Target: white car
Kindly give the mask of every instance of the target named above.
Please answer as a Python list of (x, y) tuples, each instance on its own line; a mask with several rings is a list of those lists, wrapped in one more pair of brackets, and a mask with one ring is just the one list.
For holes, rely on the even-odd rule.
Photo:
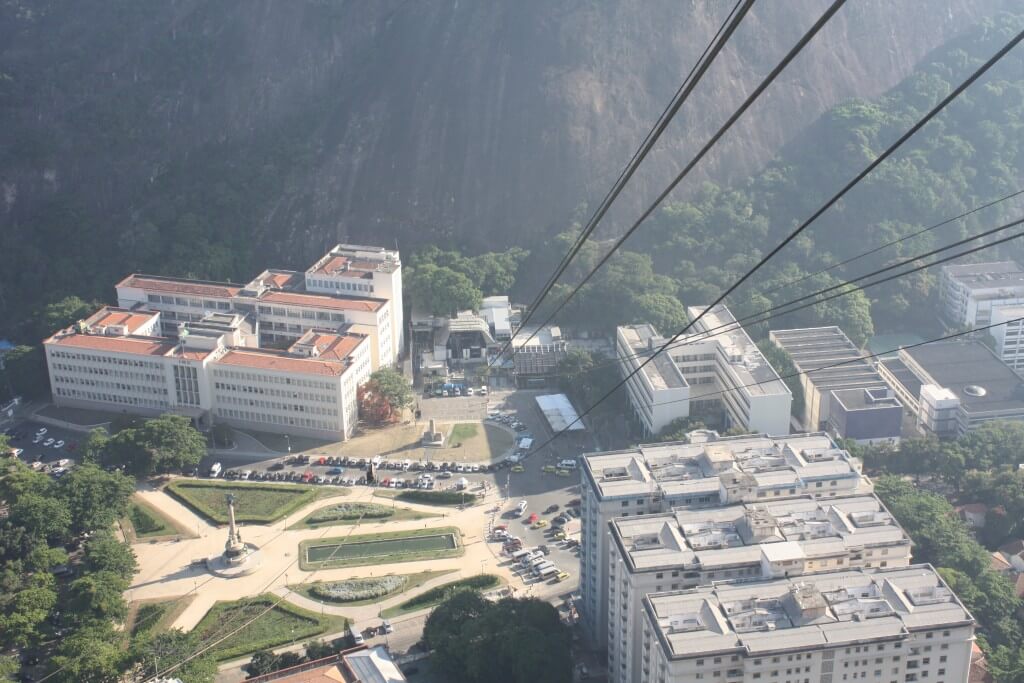
[(14, 448), (10, 450), (10, 456), (16, 458), (20, 456), (24, 451), (20, 448)]
[(47, 438), (43, 443), (43, 447), (48, 447), (52, 445), (55, 441), (55, 439), (51, 437), (52, 438)]
[(481, 386), (478, 392), (480, 395), (485, 396), (488, 394), (488, 390), (487, 386)]
[(43, 439), (43, 435), (41, 435), (37, 434), (33, 439), (33, 443), (37, 444), (41, 442)]
[(65, 444), (65, 440), (57, 440), (53, 445), (53, 449), (58, 449), (62, 448)]
[(242, 480), (248, 480), (253, 472), (250, 470), (245, 470), (241, 472), (239, 479)]
[(472, 388), (467, 388), (466, 393), (467, 396), (474, 396), (475, 392), (476, 391)]
[(65, 468), (69, 467), (73, 464), (71, 459), (64, 458), (57, 461), (57, 466)]
[(48, 431), (46, 427), (41, 427), (36, 433), (37, 436), (41, 436), (45, 435)]
[(385, 634), (393, 633), (393, 627), (391, 623), (387, 620), (383, 620), (382, 625), (383, 630)]

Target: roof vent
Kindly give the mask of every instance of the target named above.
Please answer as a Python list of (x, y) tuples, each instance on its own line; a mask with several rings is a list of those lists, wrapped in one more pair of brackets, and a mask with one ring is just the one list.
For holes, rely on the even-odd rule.
[(974, 397), (982, 397), (986, 395), (987, 391), (984, 387), (977, 385), (971, 384), (973, 385), (968, 385), (963, 388), (963, 392), (968, 395)]

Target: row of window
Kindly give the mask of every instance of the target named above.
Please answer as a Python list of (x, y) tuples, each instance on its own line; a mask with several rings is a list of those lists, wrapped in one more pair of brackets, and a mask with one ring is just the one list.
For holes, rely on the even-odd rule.
[(143, 372), (139, 372), (127, 370), (113, 370), (77, 365), (72, 365), (61, 363), (51, 363), (49, 366), (51, 370), (55, 370), (85, 374), (109, 376), (124, 379), (157, 383), (164, 383), (164, 375)]
[(196, 308), (201, 308), (205, 310), (230, 310), (231, 306), (230, 302), (183, 297), (178, 297), (163, 295), (147, 294), (147, 301), (152, 304), (165, 304)]
[(149, 399), (140, 397), (89, 391), (69, 388), (58, 387), (54, 390), (60, 396), (84, 400), (147, 407), (166, 408), (170, 405), (167, 400)]
[(102, 356), (85, 353), (59, 350), (53, 350), (49, 352), (51, 357), (105, 364), (106, 365), (116, 365), (138, 367), (148, 367), (158, 369), (162, 367), (161, 363), (157, 362), (106, 356)]
[(319, 288), (339, 291), (343, 290), (370, 293), (374, 292), (374, 285), (344, 280), (328, 280), (312, 278), (307, 281), (312, 285)]
[(53, 383), (60, 385), (67, 384), (103, 388), (121, 391), (130, 391), (138, 393), (148, 394), (167, 395), (168, 393), (167, 389), (161, 386), (152, 386), (122, 383), (72, 377), (64, 375), (53, 375)]
[(236, 405), (283, 411), (298, 412), (330, 416), (337, 416), (338, 412), (335, 407), (307, 406), (299, 404), (292, 404), (254, 399), (242, 398), (228, 395), (216, 394), (216, 404)]
[[(213, 387), (217, 390), (242, 394), (264, 395), (285, 398), (299, 399), (312, 402), (331, 403), (336, 402), (336, 394), (332, 392), (326, 394), (297, 391), (290, 389), (277, 389), (248, 385), (244, 385), (215, 381)], [(328, 389), (334, 388), (328, 385)]]
[(302, 427), (327, 431), (339, 431), (341, 427), (339, 423), (335, 421), (322, 420), (304, 417), (283, 416), (270, 413), (258, 413), (251, 411), (240, 410), (225, 408), (218, 408), (214, 411), (218, 416), (243, 420), (248, 422), (284, 425), (296, 427)]
[(260, 374), (223, 369), (215, 369), (212, 374), (216, 378), (243, 380), (249, 382), (260, 382), (264, 384), (272, 384), (305, 387), (314, 389), (333, 390), (332, 383), (316, 380), (294, 378)]

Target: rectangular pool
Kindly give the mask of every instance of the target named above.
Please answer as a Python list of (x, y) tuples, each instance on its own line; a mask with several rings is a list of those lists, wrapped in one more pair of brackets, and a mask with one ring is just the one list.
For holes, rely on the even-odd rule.
[(350, 543), (319, 545), (309, 546), (306, 550), (306, 560), (310, 563), (324, 562), (329, 559), (338, 560), (359, 558), (382, 557), (416, 552), (450, 550), (459, 547), (452, 533), (424, 536), (415, 536), (374, 541), (358, 541)]

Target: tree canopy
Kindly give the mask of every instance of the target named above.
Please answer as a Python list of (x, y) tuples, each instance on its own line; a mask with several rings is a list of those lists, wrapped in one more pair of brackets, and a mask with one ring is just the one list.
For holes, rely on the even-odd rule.
[(167, 414), (147, 420), (138, 426), (122, 429), (109, 439), (104, 450), (103, 463), (122, 466), (128, 471), (140, 476), (189, 470), (198, 465), (206, 453), (206, 441), (187, 417), (171, 414)]

